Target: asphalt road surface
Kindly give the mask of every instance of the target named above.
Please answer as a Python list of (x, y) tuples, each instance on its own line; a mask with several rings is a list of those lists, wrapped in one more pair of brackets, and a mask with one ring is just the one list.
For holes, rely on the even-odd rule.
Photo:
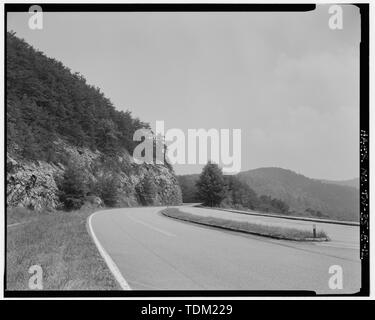
[[(306, 243), (272, 239), (202, 226), (169, 218), (160, 214), (161, 207), (144, 207), (106, 210), (95, 214), (90, 221), (96, 237), (115, 263), (123, 276), (133, 290), (311, 290), (318, 293), (337, 294), (358, 292), (360, 288), (360, 268), (359, 249), (353, 246), (325, 246), (315, 243)], [(330, 289), (329, 284), (330, 275), (329, 268), (334, 265), (341, 266), (343, 273), (343, 289)], [(190, 212), (203, 209), (189, 207)], [(341, 229), (347, 226), (336, 226)]]

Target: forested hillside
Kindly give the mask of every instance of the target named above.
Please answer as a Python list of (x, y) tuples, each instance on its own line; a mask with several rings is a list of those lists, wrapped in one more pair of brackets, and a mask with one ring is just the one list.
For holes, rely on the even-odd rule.
[(9, 206), (23, 206), (35, 209), (46, 207), (59, 207), (63, 205), (68, 209), (74, 209), (89, 201), (114, 206), (148, 205), (157, 204), (177, 204), (181, 202), (181, 195), (177, 180), (170, 165), (135, 164), (131, 155), (138, 142), (132, 140), (135, 130), (142, 128), (149, 128), (149, 125), (132, 116), (130, 112), (116, 110), (112, 103), (99, 89), (88, 84), (82, 75), (72, 72), (60, 62), (52, 58), (48, 58), (12, 33), (7, 32), (6, 68), (7, 80), (6, 86), (7, 147), (7, 202)]
[(325, 183), (318, 180), (312, 179), (296, 173), (290, 170), (274, 167), (262, 168), (242, 172), (238, 175), (240, 179), (245, 182), (258, 193), (264, 194), (281, 199), (287, 203), (291, 209), (300, 214), (309, 216), (311, 215), (321, 217), (344, 220), (358, 221), (359, 217), (359, 193), (358, 189), (348, 186)]
[(13, 33), (7, 33), (7, 133), (8, 151), (14, 152), (19, 151), (24, 157), (49, 161), (54, 159), (54, 141), (60, 136), (73, 145), (101, 151), (107, 154), (120, 152), (123, 148), (132, 152), (135, 145), (132, 139), (134, 131), (149, 125), (133, 117), (129, 111), (125, 112), (116, 110), (109, 99), (104, 96), (100, 89), (87, 84), (85, 78), (78, 73), (73, 73), (60, 62), (52, 58), (48, 58), (41, 52), (37, 51), (24, 41), (18, 38)]
[(352, 178), (354, 179), (344, 180), (321, 180), (323, 183), (339, 185), (353, 187), (359, 189), (360, 183), (359, 178)]

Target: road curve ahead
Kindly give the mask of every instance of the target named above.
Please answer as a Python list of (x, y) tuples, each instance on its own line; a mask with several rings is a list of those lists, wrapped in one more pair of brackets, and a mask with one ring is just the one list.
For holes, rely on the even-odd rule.
[[(143, 207), (106, 210), (94, 214), (90, 220), (92, 228), (97, 238), (105, 250), (110, 256), (132, 289), (137, 290), (312, 290), (318, 293), (337, 294), (358, 292), (360, 288), (360, 262), (358, 249), (323, 246), (311, 243), (277, 240), (201, 226), (169, 218), (160, 214), (162, 207)], [(343, 289), (330, 289), (329, 284), (330, 277), (329, 268), (334, 265), (341, 265), (343, 273)]]

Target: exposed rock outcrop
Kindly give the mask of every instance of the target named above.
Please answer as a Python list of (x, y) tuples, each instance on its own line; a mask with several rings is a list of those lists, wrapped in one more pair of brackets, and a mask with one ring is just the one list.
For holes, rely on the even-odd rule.
[(45, 208), (55, 208), (59, 206), (58, 189), (55, 179), (55, 175), (61, 175), (64, 170), (62, 166), (53, 165), (45, 162), (30, 162), (22, 160), (16, 160), (8, 155), (7, 158), (7, 205), (10, 207), (20, 206), (38, 210)]
[[(98, 176), (109, 173), (116, 176), (118, 183), (118, 206), (158, 205), (169, 204), (173, 205), (182, 203), (181, 191), (175, 175), (169, 167), (162, 165), (144, 164), (140, 165), (133, 162), (131, 157), (124, 150), (124, 155), (116, 159), (115, 163), (110, 164), (106, 163), (106, 157), (98, 151), (94, 152), (86, 148), (74, 147), (59, 139), (54, 145), (60, 154), (59, 158), (73, 159), (81, 164), (85, 169), (88, 180), (95, 182)], [(58, 180), (62, 177), (65, 167), (62, 163), (54, 164), (43, 161), (30, 161), (23, 159), (15, 158), (8, 154), (7, 159), (7, 206), (12, 207), (20, 206), (38, 210), (45, 208), (59, 208), (61, 204), (59, 198)], [(95, 200), (97, 206), (102, 206), (101, 198)], [(92, 194), (88, 202), (97, 197)]]

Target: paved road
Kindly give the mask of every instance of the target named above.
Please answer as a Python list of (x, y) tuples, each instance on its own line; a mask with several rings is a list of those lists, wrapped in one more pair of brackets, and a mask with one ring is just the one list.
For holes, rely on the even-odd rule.
[(244, 221), (252, 223), (269, 225), (282, 227), (286, 227), (312, 231), (314, 224), (317, 230), (324, 230), (331, 240), (330, 242), (318, 243), (322, 246), (329, 246), (341, 248), (350, 248), (359, 250), (360, 244), (360, 230), (359, 226), (353, 226), (319, 222), (315, 222), (300, 220), (293, 220), (267, 216), (260, 216), (248, 214), (244, 214), (227, 211), (209, 209), (186, 206), (183, 211), (197, 215), (206, 216), (213, 216), (225, 219), (228, 219), (240, 221)]
[[(358, 249), (339, 247), (323, 247), (316, 244), (277, 240), (227, 231), (191, 224), (166, 217), (158, 213), (162, 208), (157, 207), (106, 210), (94, 215), (91, 220), (92, 227), (99, 241), (112, 258), (132, 289), (141, 290), (313, 290), (319, 293), (354, 293), (360, 289), (360, 262)], [(332, 290), (328, 287), (329, 269), (333, 265), (340, 265), (343, 269), (343, 290)]]

